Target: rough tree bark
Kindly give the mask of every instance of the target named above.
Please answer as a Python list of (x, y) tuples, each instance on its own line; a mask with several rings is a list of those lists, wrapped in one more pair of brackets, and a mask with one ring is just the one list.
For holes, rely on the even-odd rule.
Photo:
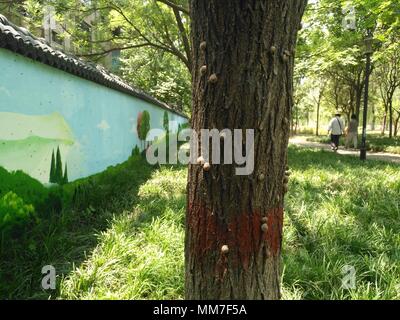
[(190, 165), (189, 171), (185, 253), (186, 271), (185, 287), (187, 299), (280, 299), (280, 259), (283, 217), (283, 201), (287, 188), (286, 165), (292, 103), (294, 55), (297, 35), (307, 0), (191, 0), (193, 59), (193, 105), (192, 128), (198, 131), (203, 128), (214, 129), (255, 129), (255, 170), (251, 176), (235, 176), (235, 165), (212, 165), (208, 171), (200, 165)]

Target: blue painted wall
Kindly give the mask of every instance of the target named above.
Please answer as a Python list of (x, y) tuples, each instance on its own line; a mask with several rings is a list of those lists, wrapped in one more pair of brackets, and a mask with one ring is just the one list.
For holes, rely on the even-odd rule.
[[(128, 159), (135, 145), (141, 146), (136, 130), (138, 114), (145, 110), (149, 111), (151, 128), (163, 128), (164, 109), (142, 100), (29, 59), (4, 49), (0, 49), (0, 165), (8, 170), (21, 169), (42, 182), (48, 182), (52, 151), (60, 147), (63, 162), (68, 164), (69, 181), (104, 171), (108, 166), (118, 164)], [(186, 123), (187, 119), (169, 111), (169, 119), (180, 124)]]

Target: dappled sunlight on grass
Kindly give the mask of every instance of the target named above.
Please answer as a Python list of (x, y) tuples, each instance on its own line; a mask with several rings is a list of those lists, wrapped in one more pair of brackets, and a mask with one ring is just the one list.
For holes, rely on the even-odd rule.
[[(289, 193), (286, 202), (286, 216), (284, 233), (282, 294), (284, 299), (390, 299), (399, 298), (400, 258), (399, 215), (400, 181), (398, 166), (377, 162), (362, 164), (355, 158), (337, 156), (328, 152), (299, 149), (291, 146), (289, 155), (292, 174)], [(90, 258), (64, 280), (62, 298), (120, 299), (183, 299), (183, 285), (184, 281), (183, 256), (186, 169), (175, 170), (162, 167), (139, 190), (139, 200), (132, 212), (115, 217), (110, 229), (99, 236), (99, 244)], [(356, 273), (356, 289), (342, 290), (342, 268), (347, 265), (354, 266)]]
[[(400, 247), (400, 238), (399, 234), (400, 222), (399, 206), (400, 202), (400, 166), (377, 162), (370, 162), (363, 164), (357, 159), (335, 155), (328, 152), (303, 150), (291, 147), (290, 154), (290, 164), (293, 170), (286, 207), (287, 216), (285, 228), (284, 250), (283, 254), (285, 269), (284, 283), (286, 290), (295, 290), (297, 297), (300, 291), (302, 299), (335, 299), (352, 298), (369, 299), (380, 298), (392, 299), (400, 297), (396, 286), (400, 285), (400, 257), (398, 251)], [(345, 265), (355, 266), (357, 284), (355, 289), (345, 290), (341, 288), (343, 275), (340, 269)], [(314, 166), (309, 165), (318, 159), (318, 163)], [(385, 260), (385, 264), (377, 262)]]
[[(400, 299), (400, 165), (371, 161), (362, 164), (357, 158), (337, 155), (329, 152), (289, 147), (289, 164), (292, 172), (288, 194), (285, 203), (286, 210), (282, 259), (282, 295), (284, 299)], [(128, 163), (111, 170), (112, 179), (106, 174), (101, 175), (91, 190), (114, 195), (110, 206), (65, 213), (48, 221), (49, 227), (32, 231), (44, 245), (47, 254), (37, 257), (23, 246), (15, 247), (15, 255), (23, 249), (26, 264), (14, 285), (19, 296), (43, 298), (45, 293), (37, 291), (28, 295), (27, 280), (42, 263), (55, 262), (59, 276), (59, 289), (50, 298), (71, 299), (184, 299), (184, 223), (186, 199), (187, 168), (162, 167), (158, 169), (143, 167), (144, 174), (129, 171)], [(356, 272), (356, 286), (352, 289), (342, 289), (343, 266), (353, 266)], [(114, 180), (119, 182), (120, 190), (110, 188)], [(28, 240), (34, 252), (36, 242)], [(96, 204), (96, 198), (89, 197), (90, 203)], [(50, 233), (44, 237), (43, 232)]]
[(98, 236), (98, 245), (88, 260), (62, 281), (61, 297), (71, 299), (178, 299), (183, 298), (183, 280), (184, 276), (183, 257), (183, 248), (184, 238), (183, 221), (185, 202), (184, 194), (186, 182), (185, 175), (186, 169), (177, 170), (163, 168), (154, 173), (150, 180), (140, 187), (138, 203), (132, 211), (114, 217), (109, 229)]

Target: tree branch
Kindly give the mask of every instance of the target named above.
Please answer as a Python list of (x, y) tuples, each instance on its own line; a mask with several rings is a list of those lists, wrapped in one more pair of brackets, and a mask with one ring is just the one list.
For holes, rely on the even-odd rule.
[(147, 43), (140, 43), (142, 44), (131, 45), (123, 47), (117, 47), (99, 52), (87, 54), (78, 54), (75, 56), (80, 57), (92, 57), (105, 55), (114, 51), (119, 51), (136, 48), (144, 47), (150, 45)]
[(172, 2), (167, 0), (156, 0), (159, 2), (163, 3), (172, 8), (175, 10), (177, 10), (186, 14), (190, 16), (190, 12), (189, 9), (187, 9)]
[(174, 12), (180, 34), (181, 35), (185, 51), (189, 66), (189, 71), (193, 70), (192, 69), (192, 59), (191, 48), (189, 40), (187, 36), (187, 33), (182, 21), (180, 14), (180, 13), (177, 8), (176, 10), (175, 7), (173, 10)]

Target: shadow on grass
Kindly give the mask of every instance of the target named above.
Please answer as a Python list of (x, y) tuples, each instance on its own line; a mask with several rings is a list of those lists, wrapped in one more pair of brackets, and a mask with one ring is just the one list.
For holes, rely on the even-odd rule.
[[(303, 298), (310, 299), (365, 298), (393, 298), (397, 295), (394, 284), (400, 274), (398, 246), (398, 234), (400, 230), (400, 166), (376, 161), (361, 162), (355, 158), (336, 155), (330, 152), (291, 147), (289, 151), (289, 161), (293, 174), (286, 203), (287, 225), (285, 242), (283, 254), (286, 268), (285, 285), (291, 287), (297, 284), (303, 293)], [(355, 266), (358, 277), (358, 289), (347, 291), (341, 288), (342, 273), (341, 268), (345, 265)]]
[(169, 168), (164, 166), (154, 173), (148, 181), (140, 187), (137, 200), (134, 207), (129, 211), (114, 217), (108, 229), (99, 235), (97, 248), (62, 281), (61, 293), (60, 297), (64, 299), (181, 299), (183, 295), (183, 282), (184, 276), (183, 259), (184, 217), (185, 207), (186, 173), (182, 167)]
[(91, 177), (64, 186), (64, 195), (67, 205), (61, 213), (53, 213), (41, 217), (39, 224), (20, 231), (19, 235), (5, 236), (0, 240), (0, 299), (45, 299), (58, 297), (58, 289), (52, 292), (42, 290), (41, 285), (42, 275), (41, 271), (43, 266), (50, 265), (55, 267), (58, 276), (69, 273), (74, 267), (86, 259), (88, 254), (97, 244), (98, 234), (109, 228), (111, 219), (115, 215), (131, 209), (136, 203), (140, 186), (146, 182), (156, 168), (149, 166), (145, 160), (139, 157), (132, 157), (125, 163), (109, 168), (104, 172)]

